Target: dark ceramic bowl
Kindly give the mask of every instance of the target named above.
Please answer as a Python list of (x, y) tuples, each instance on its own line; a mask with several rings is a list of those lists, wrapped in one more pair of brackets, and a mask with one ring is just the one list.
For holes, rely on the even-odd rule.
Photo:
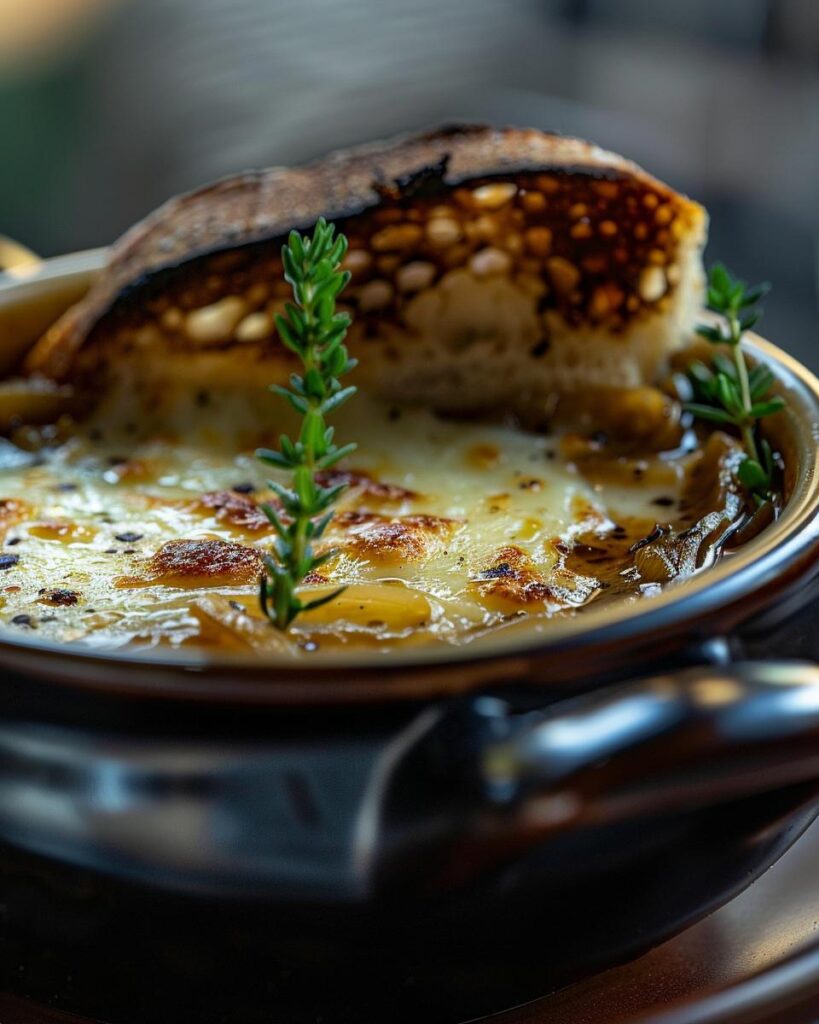
[[(500, 1010), (647, 947), (727, 899), (775, 859), (810, 818), (819, 774), (819, 669), (807, 662), (733, 660), (747, 631), (770, 631), (772, 644), (787, 617), (809, 603), (817, 579), (819, 381), (763, 339), (751, 338), (748, 349), (771, 368), (788, 402), (776, 428), (788, 469), (786, 508), (778, 521), (715, 567), (651, 600), (596, 608), (540, 628), (518, 627), (465, 649), (294, 663), (79, 652), (34, 641), (0, 641), (0, 842), (6, 987), (122, 1024), (175, 1021), (400, 1022), (422, 1014), (432, 1024)], [(93, 253), (47, 263), (37, 276), (0, 285), (0, 336), (9, 338), (0, 371), (9, 372), (38, 331), (86, 287), (101, 259)], [(143, 997), (148, 979), (164, 993), (154, 1005)]]

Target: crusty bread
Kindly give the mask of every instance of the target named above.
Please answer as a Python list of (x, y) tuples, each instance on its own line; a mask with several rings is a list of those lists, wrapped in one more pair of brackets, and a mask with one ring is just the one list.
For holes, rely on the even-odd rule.
[(343, 297), (354, 317), (349, 346), (361, 359), (357, 382), (390, 397), (457, 411), (524, 405), (591, 387), (628, 387), (653, 382), (690, 331), (703, 289), (701, 254), (707, 227), (706, 211), (626, 160), (587, 143), (531, 130), (461, 127), (335, 154), (309, 167), (254, 172), (227, 179), (166, 203), (112, 246), (108, 268), (87, 297), (64, 316), (32, 350), (27, 369), (99, 394), (118, 381), (153, 405), (161, 404), (162, 380), (171, 376), (213, 389), (258, 389), (290, 372), (292, 359), (276, 338), (271, 315), (287, 297), (279, 256), (282, 239), (290, 228), (308, 228), (321, 214), (336, 222), (351, 240), (347, 263), (354, 277)]

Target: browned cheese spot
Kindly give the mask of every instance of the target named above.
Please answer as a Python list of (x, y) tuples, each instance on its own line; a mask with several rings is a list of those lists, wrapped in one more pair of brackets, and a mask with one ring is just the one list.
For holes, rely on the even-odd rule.
[(76, 591), (64, 588), (44, 588), (39, 590), (38, 595), (38, 601), (49, 606), (60, 607), (69, 607), (77, 604), (81, 595)]
[(495, 553), (491, 566), (481, 572), (473, 584), (478, 590), (484, 600), (490, 599), (490, 603), (503, 607), (524, 607), (543, 603), (554, 599), (554, 592), (543, 576), (532, 563), (527, 554), (518, 547), (509, 545), (500, 549)]
[(359, 497), (371, 499), (377, 502), (390, 503), (397, 503), (419, 498), (417, 493), (401, 486), (377, 480), (368, 472), (360, 470), (332, 468), (328, 470), (320, 471), (316, 474), (316, 479), (319, 484), (325, 487), (332, 487), (343, 483), (356, 492)]
[(457, 526), (457, 521), (447, 518), (424, 514), (386, 517), (375, 513), (352, 511), (339, 514), (333, 522), (345, 532), (340, 543), (334, 543), (333, 547), (342, 549), (348, 554), (373, 561), (392, 564), (423, 561), (439, 549)]
[(214, 539), (200, 540), (173, 540), (164, 544), (147, 562), (142, 576), (120, 578), (117, 582), (118, 587), (137, 587), (158, 583), (168, 586), (188, 588), (244, 584), (252, 582), (260, 576), (262, 569), (261, 554), (256, 550), (242, 545)]
[(203, 493), (197, 504), (201, 510), (214, 513), (217, 520), (228, 523), (240, 530), (254, 533), (272, 529), (270, 522), (257, 502), (247, 496), (231, 490)]

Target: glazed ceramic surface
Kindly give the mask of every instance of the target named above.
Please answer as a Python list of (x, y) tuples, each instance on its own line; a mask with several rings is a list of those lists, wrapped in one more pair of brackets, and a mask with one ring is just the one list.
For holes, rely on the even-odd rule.
[[(781, 520), (715, 568), (651, 601), (585, 612), (534, 638), (522, 632), (470, 651), (305, 668), (247, 661), (80, 653), (35, 642), (0, 641), (0, 858), (5, 914), (3, 985), (12, 993), (119, 1024), (165, 1024), (171, 1006), (174, 1018), (215, 1021), (368, 1024), (375, 1018), (445, 1024), (505, 1009), (640, 954), (720, 905), (780, 856), (811, 818), (819, 763), (819, 671), (811, 661), (735, 660), (745, 635), (777, 637), (787, 616), (810, 602), (816, 583), (819, 492), (816, 469), (819, 386), (810, 374), (767, 341), (752, 340), (753, 353), (768, 363), (789, 400), (785, 429), (790, 497)], [(49, 266), (36, 278), (0, 286), (0, 327), (17, 342), (5, 370), (55, 314), (85, 288), (100, 259), (94, 254)], [(547, 1005), (509, 1020), (549, 1021)]]

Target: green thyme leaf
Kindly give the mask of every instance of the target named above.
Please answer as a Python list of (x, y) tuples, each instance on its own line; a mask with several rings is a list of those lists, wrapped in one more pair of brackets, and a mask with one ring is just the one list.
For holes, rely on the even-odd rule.
[(774, 375), (765, 365), (759, 364), (750, 371), (749, 376), (749, 384), (751, 397), (754, 401), (763, 397), (774, 383)]
[(705, 324), (699, 324), (696, 329), (697, 333), (712, 342), (717, 343), (721, 343), (724, 339), (721, 330), (717, 327)]
[(767, 473), (760, 463), (750, 457), (746, 457), (738, 466), (737, 474), (741, 482), (752, 492), (765, 488), (769, 485), (769, 478)]
[(717, 407), (696, 403), (685, 403), (684, 408), (688, 411), (692, 413), (698, 418), (718, 423), (734, 423), (734, 417), (729, 413)]
[(715, 370), (719, 373), (729, 378), (733, 381), (737, 381), (737, 371), (733, 362), (726, 356), (718, 352), (713, 359), (713, 365)]
[(764, 282), (754, 287), (746, 289), (741, 304), (742, 307), (756, 305), (764, 296), (768, 294), (771, 289), (770, 283)]
[(775, 396), (769, 400), (752, 405), (750, 410), (750, 414), (757, 419), (770, 415), (779, 411), (785, 406), (785, 401), (779, 396)]
[(770, 500), (776, 465), (769, 443), (758, 435), (758, 421), (782, 409), (786, 403), (782, 397), (769, 394), (775, 381), (772, 372), (761, 364), (749, 370), (742, 349), (742, 334), (756, 325), (763, 313), (757, 303), (771, 290), (767, 282), (751, 287), (731, 274), (722, 263), (711, 267), (707, 291), (708, 307), (722, 318), (718, 324), (701, 324), (696, 332), (714, 344), (725, 345), (725, 350), (715, 353), (711, 368), (696, 360), (689, 368), (688, 376), (697, 401), (683, 406), (697, 418), (735, 427), (742, 440), (746, 456), (737, 468), (737, 477), (757, 504)]

